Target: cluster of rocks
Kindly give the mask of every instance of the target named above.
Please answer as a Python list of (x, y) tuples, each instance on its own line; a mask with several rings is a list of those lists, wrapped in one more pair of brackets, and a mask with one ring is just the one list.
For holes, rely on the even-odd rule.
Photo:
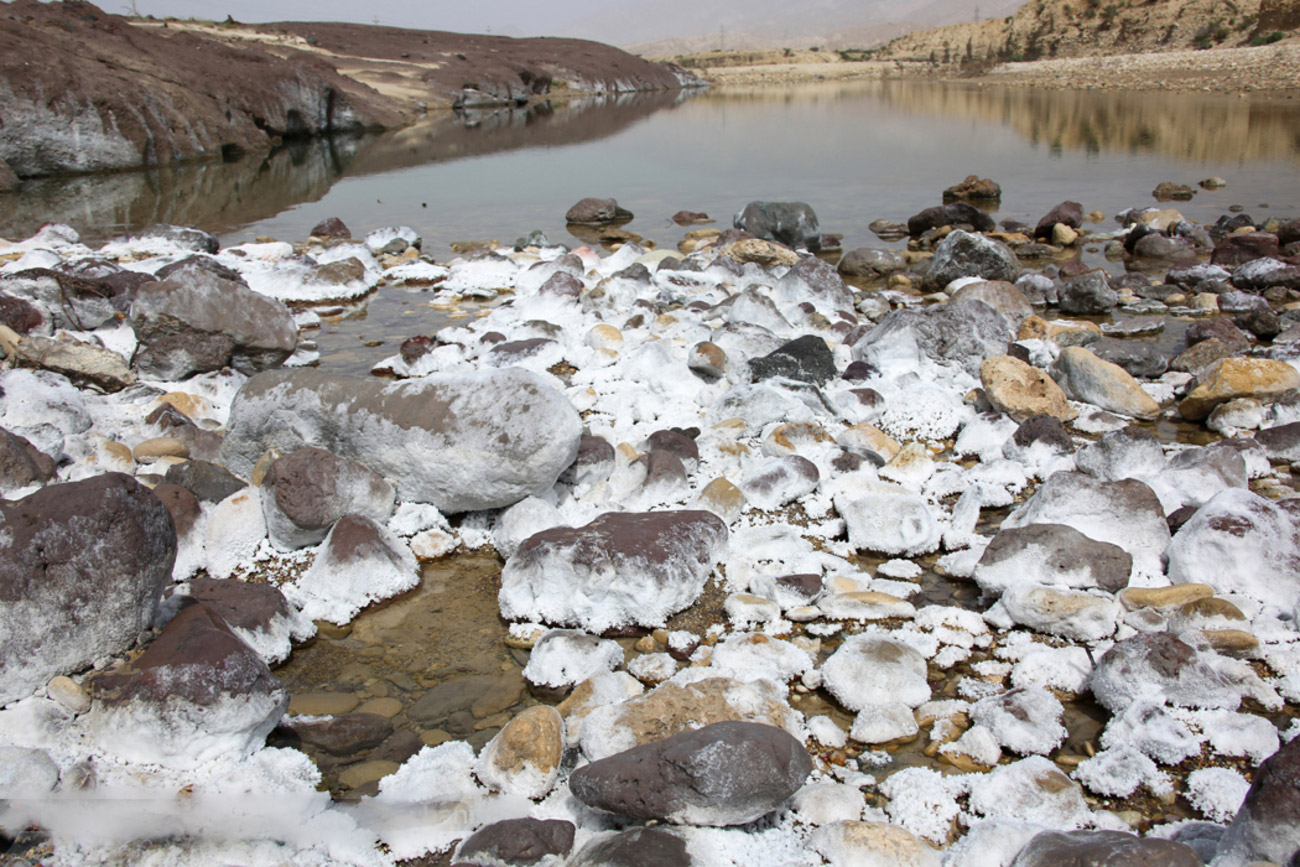
[[(159, 229), (88, 250), (66, 226), (0, 248), (0, 311), (8, 369), (0, 374), (2, 677), (0, 738), (11, 755), (6, 787), (69, 853), (87, 845), (40, 811), (50, 792), (256, 791), (294, 811), (295, 845), (342, 863), (387, 863), (458, 845), (456, 864), (846, 864), (1291, 863), (1299, 847), (1300, 503), (1289, 483), (1300, 423), (1300, 377), (1293, 362), (1300, 222), (1260, 226), (1238, 213), (1205, 228), (1155, 208), (1122, 213), (1118, 232), (1092, 231), (1078, 203), (1065, 202), (1034, 225), (1002, 225), (960, 198), (877, 230), (909, 247), (856, 250), (830, 265), (814, 211), (804, 203), (750, 203), (727, 231), (695, 230), (675, 254), (624, 242), (608, 255), (550, 244), (540, 235), (436, 264), (408, 228), (379, 229), (359, 243), (335, 220), (304, 244), (256, 243), (225, 250), (195, 230)], [(498, 602), (535, 693), (555, 701), (520, 710), (479, 751), (461, 739), (419, 749), (348, 814), (329, 804), (303, 754), (264, 746), (290, 699), (269, 668), (323, 623), (339, 624), (419, 583), (420, 562), (490, 543), (504, 558)], [(484, 316), (409, 339), (367, 381), (309, 368), (311, 307), (383, 288), (485, 306)], [(326, 751), (384, 741), (393, 727), (369, 712), (293, 722), (296, 737)], [(247, 840), (188, 843), (246, 863), (269, 863), (254, 821)], [(1068, 707), (1090, 694), (1103, 715), (1096, 736), (1077, 737)], [(585, 200), (570, 213), (593, 223), (624, 219), (613, 200)], [(1082, 265), (1081, 245), (1102, 245), (1122, 275)], [(891, 768), (893, 752), (915, 741), (928, 761)], [(1163, 443), (1144, 422), (1197, 433)], [(971, 587), (969, 605), (934, 593), (946, 585)], [(1186, 328), (1177, 352), (1149, 335)], [(1202, 821), (1176, 821), (1180, 796)]]

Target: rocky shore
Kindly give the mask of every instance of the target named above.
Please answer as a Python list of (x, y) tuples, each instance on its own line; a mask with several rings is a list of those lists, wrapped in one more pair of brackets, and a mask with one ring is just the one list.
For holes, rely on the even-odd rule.
[[(1229, 213), (1207, 226), (1184, 220), (1175, 203), (1191, 191), (1164, 184), (1119, 215), (1088, 214), (1067, 199), (1032, 225), (995, 222), (973, 203), (1001, 195), (996, 182), (971, 176), (922, 213), (871, 224), (878, 237), (909, 243), (840, 252), (806, 203), (750, 202), (727, 229), (694, 228), (675, 252), (636, 242), (615, 200), (583, 199), (567, 217), (596, 246), (570, 249), (537, 234), (436, 262), (407, 227), (379, 228), (356, 240), (339, 219), (319, 224), (309, 240), (222, 246), (203, 230), (161, 226), (91, 249), (64, 225), (0, 247), (0, 730), (0, 822), (9, 856), (51, 864), (393, 864), (442, 854), (444, 864), (611, 865), (1290, 865), (1300, 856), (1300, 393), (1300, 221)], [(382, 291), (466, 314), (434, 334), (414, 333), (366, 379), (332, 375), (312, 342), (322, 317)], [(509, 632), (491, 647), (474, 622), (397, 647), (398, 611), (441, 568), (447, 599), (489, 592)], [(310, 694), (291, 693), (282, 677), (298, 655), (335, 641)], [(460, 642), (487, 659), (434, 664), (438, 647)], [(498, 555), (492, 578), (456, 564)], [(1084, 265), (1084, 248), (1104, 249), (1107, 268)], [(400, 651), (401, 670), (372, 668)]]

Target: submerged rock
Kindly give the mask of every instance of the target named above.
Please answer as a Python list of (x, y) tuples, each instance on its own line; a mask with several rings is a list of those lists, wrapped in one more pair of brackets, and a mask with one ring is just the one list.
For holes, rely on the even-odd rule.
[(592, 807), (636, 819), (654, 819), (680, 824), (723, 826), (748, 823), (778, 808), (802, 786), (813, 766), (804, 746), (781, 728), (745, 722), (721, 722), (629, 750), (579, 768), (570, 778), (570, 789), (577, 798)]

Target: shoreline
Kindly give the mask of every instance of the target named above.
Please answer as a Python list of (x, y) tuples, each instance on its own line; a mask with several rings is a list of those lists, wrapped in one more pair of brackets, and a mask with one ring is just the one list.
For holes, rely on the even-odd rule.
[(1000, 64), (979, 75), (968, 75), (955, 66), (938, 66), (916, 61), (853, 61), (822, 63), (785, 63), (691, 69), (716, 88), (788, 85), (866, 80), (916, 80), (1064, 90), (1095, 90), (1221, 94), (1249, 98), (1300, 99), (1300, 42), (1286, 42), (1267, 46), (1069, 58)]

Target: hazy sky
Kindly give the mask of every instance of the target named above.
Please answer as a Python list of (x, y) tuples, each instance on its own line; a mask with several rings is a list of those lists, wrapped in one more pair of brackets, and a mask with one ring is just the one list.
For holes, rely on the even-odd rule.
[[(546, 35), (562, 33), (565, 26), (598, 13), (613, 15), (617, 7), (630, 6), (634, 0), (606, 0), (598, 4), (585, 0), (552, 0), (543, 4), (532, 0), (438, 0), (416, 4), (408, 0), (369, 0), (363, 3), (349, 0), (202, 0), (137, 0), (134, 5), (141, 15), (188, 17), (222, 20), (229, 15), (242, 22), (259, 22), (283, 20), (346, 21), (421, 29), (433, 29), (463, 32), (489, 32), (510, 35)], [(115, 14), (129, 13), (131, 5), (127, 0), (101, 0), (100, 7)]]

